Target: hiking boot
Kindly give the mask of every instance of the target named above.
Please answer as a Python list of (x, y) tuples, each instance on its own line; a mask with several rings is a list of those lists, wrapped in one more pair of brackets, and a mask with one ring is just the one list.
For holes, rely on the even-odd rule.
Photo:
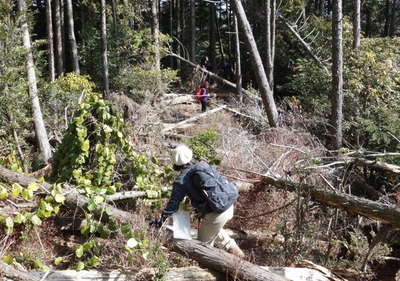
[(244, 258), (245, 256), (244, 252), (236, 245), (234, 246), (233, 246), (227, 250), (227, 252), (236, 256), (240, 258)]

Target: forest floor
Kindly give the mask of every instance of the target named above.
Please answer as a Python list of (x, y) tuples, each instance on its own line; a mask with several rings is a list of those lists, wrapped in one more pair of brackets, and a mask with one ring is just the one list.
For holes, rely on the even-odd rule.
[[(214, 129), (221, 135), (217, 152), (223, 157), (218, 169), (228, 178), (240, 186), (251, 187), (248, 191), (242, 191), (236, 205), (234, 218), (225, 226), (232, 230), (238, 243), (245, 253), (247, 260), (259, 265), (278, 266), (292, 266), (303, 260), (309, 260), (317, 264), (324, 266), (350, 280), (379, 280), (392, 281), (396, 280), (394, 276), (400, 267), (399, 261), (373, 263), (368, 274), (362, 275), (359, 270), (362, 259), (369, 245), (358, 245), (359, 249), (344, 249), (345, 241), (334, 231), (344, 226), (338, 225), (332, 226), (329, 218), (336, 212), (312, 202), (307, 198), (303, 200), (295, 194), (260, 185), (257, 174), (266, 174), (284, 177), (296, 180), (303, 180), (296, 175), (293, 169), (297, 164), (310, 158), (323, 155), (325, 150), (320, 140), (308, 132), (306, 122), (299, 118), (301, 114), (285, 113), (286, 126), (274, 129), (260, 126), (255, 122), (226, 110), (218, 112), (197, 120), (194, 125), (175, 129), (168, 137), (159, 134), (139, 136), (132, 136), (132, 142), (143, 150), (158, 155), (161, 160), (168, 161), (168, 149), (186, 138), (197, 135), (206, 129)], [(7, 247), (15, 253), (24, 252), (35, 256), (37, 251), (42, 251), (43, 263), (51, 264), (55, 257), (66, 255), (81, 242), (78, 234), (70, 230), (71, 226), (66, 219), (73, 221), (74, 213), (72, 209), (63, 215), (63, 220), (51, 219), (44, 222), (45, 226), (26, 234), (26, 239), (21, 239)], [(152, 116), (166, 123), (178, 122), (201, 113), (201, 106), (194, 101), (165, 108), (162, 114), (148, 112), (146, 117)], [(105, 270), (108, 264), (114, 267), (113, 256), (118, 254), (118, 250), (109, 245), (104, 251), (102, 266)], [(215, 108), (219, 104), (227, 104), (231, 107), (236, 107), (231, 98), (221, 98), (222, 94), (213, 98), (210, 109)], [(176, 258), (174, 254), (170, 254), (170, 266), (190, 265), (196, 263), (184, 258)], [(305, 177), (306, 182), (315, 184), (323, 181), (322, 177), (313, 175)], [(156, 218), (161, 210), (142, 210), (139, 212)], [(147, 207), (143, 204), (133, 205), (127, 202), (123, 208), (130, 210)], [(400, 255), (399, 249), (389, 255), (396, 257)], [(212, 95), (219, 94), (218, 90), (212, 89)], [(260, 108), (254, 108), (255, 113)], [(141, 264), (136, 264), (139, 269)]]

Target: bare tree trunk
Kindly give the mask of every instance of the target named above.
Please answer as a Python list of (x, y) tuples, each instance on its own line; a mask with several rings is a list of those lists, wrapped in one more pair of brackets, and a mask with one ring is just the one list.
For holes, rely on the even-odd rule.
[[(220, 19), (218, 15), (220, 15), (221, 11), (220, 10), (220, 6), (219, 7), (219, 11), (216, 11), (215, 15), (214, 13), (215, 19), (215, 25), (217, 33), (218, 44), (221, 58), (222, 65), (223, 64), (226, 62), (225, 59), (224, 47), (223, 46), (221, 33), (220, 28)], [(220, 1), (220, 5), (222, 4), (222, 1)]]
[(387, 37), (389, 35), (390, 21), (390, 0), (386, 0), (385, 7), (384, 17), (385, 19), (384, 30), (383, 28), (382, 35), (383, 37)]
[(236, 90), (239, 97), (241, 104), (243, 101), (242, 78), (241, 67), (241, 63), (240, 44), (239, 31), (237, 18), (234, 14), (234, 20), (235, 40), (235, 55), (236, 59), (235, 68), (236, 86)]
[(269, 123), (271, 127), (278, 127), (278, 114), (271, 89), (266, 75), (264, 69), (262, 61), (255, 42), (251, 28), (240, 0), (233, 0), (235, 11), (241, 24), (246, 42), (250, 49), (250, 52), (257, 80), (260, 90), (262, 100), (268, 117)]
[(194, 240), (174, 240), (173, 242), (174, 250), (197, 261), (203, 266), (230, 275), (233, 280), (264, 281), (289, 281), (286, 278), (278, 275), (257, 265), (255, 265), (247, 261), (243, 260), (224, 251)]
[[(174, 34), (173, 30), (174, 22), (174, 18), (173, 14), (174, 8), (174, 0), (170, 0), (169, 7), (170, 7), (169, 12), (169, 21), (170, 27), (169, 25), (170, 33), (170, 37), (173, 38)], [(174, 57), (170, 56), (170, 68), (172, 69), (174, 66)]]
[(50, 80), (52, 83), (55, 79), (55, 74), (54, 53), (54, 47), (53, 32), (52, 15), (52, 11), (51, 0), (46, 0), (46, 18), (47, 24), (48, 46), (48, 64), (49, 68)]
[(36, 76), (33, 56), (32, 52), (30, 35), (26, 17), (25, 2), (24, 0), (19, 0), (19, 4), (20, 10), (22, 14), (22, 23), (21, 28), (23, 32), (23, 43), (26, 50), (26, 58), (27, 74), (29, 90), (29, 95), (31, 100), (31, 104), (33, 115), (33, 119), (35, 130), (36, 137), (38, 141), (40, 150), (44, 161), (47, 164), (52, 155), (52, 153), (47, 134), (39, 101)]
[(195, 63), (196, 63), (196, 13), (195, 0), (190, 0), (190, 12), (191, 16), (190, 35), (190, 53), (191, 61)]
[(278, 179), (264, 175), (262, 183), (268, 186), (273, 186), (276, 188), (288, 191), (300, 193), (301, 196), (306, 196), (312, 200), (320, 203), (324, 205), (344, 210), (354, 214), (357, 214), (392, 225), (397, 228), (400, 227), (400, 208), (392, 204), (386, 204), (374, 201), (334, 190), (326, 189), (316, 186), (298, 183), (282, 179)]
[[(276, 32), (276, 0), (272, 0), (271, 5), (271, 50), (272, 68), (272, 73), (274, 73), (274, 68), (275, 54), (275, 50)], [(274, 85), (274, 83), (271, 84)], [(273, 83), (273, 80), (272, 81)]]
[(342, 11), (342, 0), (334, 0), (333, 3), (332, 32), (332, 56), (333, 60), (332, 69), (332, 102), (331, 106), (332, 111), (331, 115), (331, 119), (333, 135), (333, 145), (336, 150), (342, 146), (342, 135), (343, 103), (343, 53), (342, 30), (342, 22), (343, 18)]
[(215, 50), (216, 42), (216, 30), (215, 13), (216, 13), (214, 4), (211, 4), (209, 8), (210, 13), (209, 14), (209, 57), (211, 66), (211, 70), (212, 72), (216, 72), (216, 54)]
[(61, 18), (60, 1), (63, 1), (61, 0), (54, 0), (55, 6), (55, 19), (56, 39), (56, 49), (57, 57), (56, 62), (58, 78), (59, 77), (64, 75), (64, 57), (63, 40), (62, 33)]
[[(182, 27), (181, 12), (181, 0), (175, 0), (176, 2), (176, 12), (177, 22), (176, 29), (177, 27), (176, 37), (179, 41), (177, 44), (177, 49), (176, 51), (179, 56), (181, 56), (182, 55), (181, 50)], [(180, 61), (181, 60), (177, 60), (177, 68), (182, 74), (182, 65)]]
[(77, 73), (78, 74), (80, 74), (79, 62), (77, 45), (75, 36), (74, 25), (73, 8), (72, 4), (72, 0), (66, 0), (68, 27), (68, 37), (70, 44), (72, 60), (73, 71)]
[(392, 37), (395, 35), (396, 19), (397, 4), (397, 0), (393, 0), (392, 5), (390, 21), (389, 32), (389, 36)]
[(115, 1), (117, 0), (113, 0), (111, 1), (112, 7), (112, 16), (113, 24), (112, 29), (114, 33), (116, 33), (117, 25), (117, 14), (116, 3)]
[(265, 27), (265, 32), (266, 54), (266, 73), (271, 89), (272, 93), (273, 91), (273, 71), (272, 50), (272, 45), (271, 38), (272, 40), (271, 12), (271, 0), (266, 0), (265, 3), (265, 12), (266, 16), (265, 21), (266, 22)]
[(353, 47), (354, 49), (358, 49), (360, 46), (361, 26), (361, 0), (354, 0), (354, 9), (353, 28)]
[(153, 29), (153, 37), (155, 48), (155, 69), (157, 72), (157, 80), (156, 82), (159, 93), (161, 93), (161, 77), (160, 72), (161, 68), (160, 63), (160, 47), (159, 32), (158, 3), (159, 0), (152, 0), (152, 10), (153, 26), (152, 31)]
[(107, 31), (106, 10), (106, 0), (101, 0), (101, 49), (102, 55), (103, 73), (103, 77), (104, 97), (108, 99), (109, 93), (109, 73), (108, 68), (107, 39)]

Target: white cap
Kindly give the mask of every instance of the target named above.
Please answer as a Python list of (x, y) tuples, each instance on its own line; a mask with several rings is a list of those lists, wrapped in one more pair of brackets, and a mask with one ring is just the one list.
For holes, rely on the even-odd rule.
[(175, 165), (180, 166), (184, 165), (188, 163), (192, 160), (193, 153), (191, 149), (185, 145), (184, 144), (180, 144), (173, 150), (172, 155), (172, 160)]

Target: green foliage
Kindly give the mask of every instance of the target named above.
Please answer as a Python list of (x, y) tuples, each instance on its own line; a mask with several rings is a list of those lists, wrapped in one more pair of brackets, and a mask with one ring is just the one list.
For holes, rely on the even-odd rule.
[(194, 158), (200, 160), (204, 160), (210, 163), (210, 164), (214, 164), (218, 165), (221, 161), (221, 159), (216, 152), (215, 149), (218, 143), (220, 137), (217, 131), (213, 129), (208, 129), (195, 136), (186, 141), (186, 142), (193, 151)]
[(124, 69), (122, 69), (120, 75), (116, 79), (116, 84), (119, 90), (125, 93), (130, 97), (136, 102), (141, 104), (148, 102), (152, 100), (160, 93), (160, 89), (156, 82), (158, 78), (161, 78), (161, 91), (165, 91), (167, 88), (169, 83), (171, 83), (177, 79), (175, 70), (165, 69), (157, 72), (154, 68), (148, 68), (146, 64), (135, 66), (130, 66)]
[[(400, 135), (399, 115), (400, 103), (399, 95), (400, 91), (400, 75), (399, 71), (400, 61), (400, 51), (396, 46), (400, 43), (398, 38), (363, 38), (361, 48), (357, 51), (353, 51), (351, 45), (352, 40), (350, 24), (346, 21), (344, 25), (344, 110), (344, 122), (343, 126), (346, 139), (356, 145), (368, 147), (372, 150), (383, 151), (394, 151), (398, 149), (399, 143), (393, 136)], [(285, 85), (286, 89), (298, 94), (304, 109), (326, 119), (330, 114), (331, 78), (313, 61), (309, 58), (302, 58), (297, 60), (293, 79)], [(328, 26), (324, 26), (325, 32), (328, 33)], [(317, 27), (322, 27), (318, 23)]]

